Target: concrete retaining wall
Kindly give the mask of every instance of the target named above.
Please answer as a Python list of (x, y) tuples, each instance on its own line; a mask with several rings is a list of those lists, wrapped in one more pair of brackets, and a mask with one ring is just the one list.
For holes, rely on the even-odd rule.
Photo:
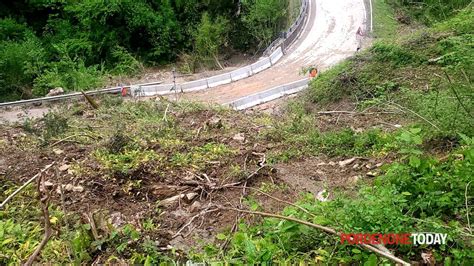
[(224, 104), (236, 110), (241, 110), (253, 107), (260, 104), (271, 101), (284, 96), (296, 93), (308, 87), (309, 80), (310, 79), (307, 78), (294, 82), (278, 86), (264, 91), (246, 96), (234, 101)]
[[(226, 84), (249, 77), (269, 68), (278, 62), (283, 57), (285, 49), (296, 39), (304, 25), (309, 7), (309, 0), (302, 0), (302, 4), (300, 10), (300, 14), (297, 19), (287, 32), (283, 33), (284, 38), (279, 38), (273, 42), (266, 50), (262, 59), (252, 64), (227, 73), (214, 76), (204, 79), (177, 84), (176, 85), (178, 92), (182, 91), (186, 92), (202, 90)], [(137, 89), (131, 90), (132, 96), (151, 96), (161, 94), (167, 94), (174, 93), (173, 84), (159, 84), (157, 85), (149, 84), (139, 85), (132, 86)]]
[[(174, 92), (173, 88), (173, 84), (160, 84), (158, 85), (153, 85), (141, 86), (139, 89), (140, 96), (146, 96), (161, 95), (170, 93)], [(132, 93), (137, 93), (137, 91), (132, 91)]]
[(278, 47), (270, 56), (270, 58), (269, 56), (272, 65), (278, 62), (283, 56), (283, 51), (281, 47)]
[(230, 73), (226, 73), (224, 74), (223, 74), (207, 78), (208, 86), (209, 88), (216, 87), (220, 85), (227, 84), (232, 82), (231, 75)]
[(180, 87), (182, 91), (186, 92), (191, 91), (200, 90), (208, 88), (208, 83), (207, 79), (200, 79), (202, 80), (197, 80), (184, 83), (181, 84)]
[(253, 75), (252, 67), (250, 66), (246, 66), (241, 68), (240, 68), (231, 72), (230, 74), (231, 74), (232, 81), (235, 81), (246, 78)]

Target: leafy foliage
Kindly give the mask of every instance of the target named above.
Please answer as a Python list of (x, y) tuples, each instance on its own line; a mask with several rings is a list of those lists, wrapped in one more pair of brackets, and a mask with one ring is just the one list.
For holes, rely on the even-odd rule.
[[(403, 232), (435, 232), (448, 234), (448, 244), (430, 248), (437, 262), (453, 263), (457, 265), (470, 264), (474, 261), (472, 251), (472, 236), (464, 226), (467, 222), (464, 201), (465, 190), (474, 172), (474, 147), (471, 139), (464, 146), (452, 154), (446, 162), (424, 155), (417, 155), (418, 160), (416, 164), (411, 163), (412, 158), (388, 166), (385, 170), (386, 174), (377, 178), (373, 184), (361, 184), (356, 197), (341, 193), (336, 194), (333, 200), (322, 202), (315, 199), (313, 195), (308, 194), (296, 205), (309, 211), (305, 212), (292, 206), (286, 207), (282, 214), (288, 216), (335, 228), (339, 232), (367, 232), (380, 233)], [(244, 223), (240, 224), (238, 232), (230, 236), (223, 235), (220, 239), (230, 238), (230, 249), (222, 259), (228, 262), (243, 261), (250, 264), (261, 263), (287, 263), (316, 262), (329, 264), (366, 262), (364, 265), (376, 265), (387, 261), (357, 247), (339, 244), (339, 238), (293, 222), (270, 218), (266, 218), (258, 226), (248, 226)], [(427, 246), (396, 246), (396, 255), (406, 259), (419, 260), (420, 254)], [(196, 260), (212, 261), (223, 254), (213, 246), (206, 248), (207, 254), (196, 254)], [(406, 146), (416, 150), (416, 144), (420, 140), (402, 135)]]
[[(474, 123), (472, 88), (473, 64), (472, 55), (474, 51), (471, 42), (474, 22), (472, 18), (472, 6), (453, 17), (437, 24), (431, 28), (421, 30), (404, 38), (400, 42), (389, 43), (385, 40), (381, 42), (376, 42), (370, 50), (324, 73), (312, 83), (312, 88), (308, 94), (310, 101), (322, 104), (327, 104), (341, 99), (348, 96), (358, 99), (360, 109), (375, 105), (390, 105), (395, 102), (410, 110), (414, 118), (429, 126), (428, 120), (436, 125), (443, 132), (447, 132), (454, 136), (458, 133), (471, 134)], [(415, 117), (414, 112), (419, 115)]]
[(222, 17), (218, 17), (215, 21), (212, 21), (207, 13), (204, 13), (202, 17), (201, 21), (196, 30), (194, 34), (195, 44), (194, 50), (198, 61), (202, 61), (206, 63), (205, 64), (213, 66), (214, 65), (222, 67), (219, 61), (218, 57), (222, 48), (226, 43), (227, 39), (226, 35), (228, 31), (229, 23), (226, 19)]
[(248, 10), (243, 17), (243, 22), (249, 30), (252, 36), (256, 39), (260, 46), (266, 44), (270, 43), (275, 36), (282, 27), (285, 26), (285, 20), (288, 2), (284, 0), (245, 0), (247, 1), (242, 1), (243, 9)]
[(82, 1), (42, 1), (12, 2), (1, 3), (0, 18), (0, 99), (4, 100), (31, 97), (31, 90), (35, 96), (45, 95), (50, 89), (61, 87), (66, 90), (83, 90), (104, 86), (106, 75), (136, 75), (143, 69), (143, 65), (156, 65), (174, 62), (183, 54), (190, 54), (195, 58), (190, 69), (194, 72), (196, 62), (203, 62), (205, 67), (219, 65), (219, 57), (235, 49), (249, 50), (256, 44), (267, 45), (285, 25), (281, 22), (286, 19), (286, 0), (268, 0), (246, 1), (241, 5), (235, 1), (228, 0), (224, 1), (172, 1), (168, 0), (150, 1), (141, 0), (107, 1), (90, 0)]

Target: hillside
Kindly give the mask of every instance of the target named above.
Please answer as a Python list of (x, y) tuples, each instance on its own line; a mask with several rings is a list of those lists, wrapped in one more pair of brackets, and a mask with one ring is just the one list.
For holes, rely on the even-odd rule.
[[(474, 47), (472, 43), (474, 28), (473, 5), (461, 0), (439, 9), (433, 1), (425, 10), (404, 1), (374, 1), (374, 38), (372, 46), (320, 75), (305, 92), (280, 104), (272, 110), (238, 112), (219, 106), (210, 106), (188, 101), (175, 102), (162, 97), (135, 102), (113, 97), (96, 97), (97, 110), (86, 101), (64, 105), (40, 118), (22, 123), (0, 125), (0, 187), (2, 201), (30, 178), (44, 169), (42, 176), (0, 208), (0, 264), (16, 264), (27, 261), (42, 240), (45, 232), (51, 233), (35, 262), (72, 263), (167, 264), (193, 262), (241, 264), (302, 263), (328, 265), (368, 265), (393, 264), (396, 259), (417, 265), (470, 265), (474, 264), (472, 220), (474, 161)], [(439, 245), (399, 245), (371, 246), (340, 244), (341, 233), (412, 233), (431, 232), (447, 234), (447, 243)]]

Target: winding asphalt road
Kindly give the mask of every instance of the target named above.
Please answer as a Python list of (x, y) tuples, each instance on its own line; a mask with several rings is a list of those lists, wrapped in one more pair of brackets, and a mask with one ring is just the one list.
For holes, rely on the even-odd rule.
[[(301, 70), (310, 66), (315, 66), (320, 70), (324, 70), (332, 66), (355, 53), (358, 45), (356, 34), (358, 28), (366, 29), (367, 15), (364, 0), (310, 0), (309, 7), (309, 14), (302, 32), (299, 37), (286, 52), (284, 57), (273, 67), (248, 78), (229, 84), (201, 91), (181, 94), (181, 98), (211, 103), (227, 103), (247, 95), (253, 94), (280, 85), (289, 83), (304, 78), (301, 74)], [(30, 107), (25, 115), (23, 110), (17, 108), (0, 113), (0, 120), (11, 122), (20, 120), (26, 117), (40, 117), (51, 108), (45, 107)]]
[(320, 70), (324, 70), (351, 56), (356, 52), (358, 44), (356, 33), (359, 28), (366, 29), (367, 15), (363, 0), (310, 0), (309, 15), (303, 31), (298, 39), (287, 51), (285, 56), (274, 66), (258, 74), (243, 80), (198, 92), (186, 93), (181, 97), (187, 99), (213, 103), (227, 103), (247, 95), (266, 90), (276, 86), (289, 83), (304, 78), (301, 74), (303, 68), (315, 66)]

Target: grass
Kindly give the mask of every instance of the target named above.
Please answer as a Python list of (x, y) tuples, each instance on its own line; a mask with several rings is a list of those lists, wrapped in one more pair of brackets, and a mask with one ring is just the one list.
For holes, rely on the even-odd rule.
[(397, 29), (400, 27), (394, 16), (394, 11), (392, 6), (385, 0), (372, 0), (373, 8), (373, 18), (374, 36), (379, 39), (384, 39), (388, 40), (393, 39), (397, 37)]
[[(149, 264), (182, 262), (187, 260), (238, 264), (303, 263), (376, 265), (390, 263), (355, 246), (338, 245), (338, 238), (290, 222), (273, 219), (239, 220), (236, 233), (230, 233), (231, 223), (225, 231), (216, 232), (214, 242), (192, 252), (184, 254), (158, 249), (169, 241), (169, 231), (177, 230), (171, 222), (178, 219), (169, 215), (176, 210), (161, 208), (160, 201), (177, 193), (166, 189), (178, 187), (189, 178), (208, 179), (217, 184), (239, 181), (251, 174), (261, 158), (254, 157), (263, 152), (269, 165), (318, 158), (334, 162), (356, 156), (385, 162), (375, 178), (360, 178), (350, 191), (326, 188), (332, 194), (329, 201), (321, 202), (309, 193), (293, 199), (299, 207), (287, 206), (281, 214), (333, 227), (342, 232), (433, 232), (449, 234), (448, 245), (432, 246), (388, 246), (396, 255), (406, 260), (422, 261), (422, 254), (432, 254), (437, 263), (448, 265), (471, 265), (474, 261), (472, 253), (473, 237), (468, 221), (474, 169), (474, 138), (472, 113), (474, 109), (471, 84), (473, 76), (472, 9), (467, 9), (447, 20), (392, 41), (397, 30), (386, 2), (376, 1), (377, 19), (376, 34), (380, 40), (370, 49), (320, 75), (305, 96), (291, 102), (279, 116), (260, 114), (249, 116), (220, 107), (211, 107), (185, 102), (177, 104), (165, 100), (133, 103), (107, 97), (100, 100), (101, 108), (92, 111), (83, 103), (65, 107), (61, 113), (50, 113), (38, 121), (28, 120), (20, 127), (5, 127), (8, 137), (0, 141), (0, 147), (5, 157), (19, 165), (16, 172), (0, 173), (2, 191), (7, 195), (18, 186), (16, 177), (31, 175), (30, 169), (40, 168), (44, 160), (57, 160), (71, 165), (56, 182), (85, 186), (87, 193), (73, 196), (79, 200), (65, 208), (57, 196), (50, 207), (56, 233), (41, 254), (40, 262), (71, 263), (90, 263), (95, 260), (105, 263)], [(33, 188), (29, 188), (0, 212), (0, 234), (3, 238), (0, 247), (0, 264), (17, 264), (23, 262), (41, 239), (41, 222)], [(264, 182), (251, 181), (247, 184), (268, 192), (287, 193), (288, 184), (270, 184), (267, 177)], [(256, 194), (251, 192), (241, 201), (239, 192), (236, 203), (252, 209), (265, 209), (269, 202), (259, 201)], [(87, 205), (103, 209), (94, 215), (101, 239), (95, 239), (90, 221), (81, 219)], [(129, 212), (129, 217), (144, 216), (115, 227), (109, 220), (109, 211)], [(321, 115), (318, 110), (347, 110), (368, 113), (364, 115)], [(335, 165), (332, 174), (348, 175), (354, 172)], [(382, 122), (403, 125), (394, 127), (379, 126)], [(237, 133), (246, 137), (243, 142), (233, 138)], [(227, 252), (223, 252), (221, 245), (228, 240)]]
[[(262, 114), (252, 118), (226, 109), (215, 109), (193, 104), (170, 104), (163, 102), (120, 103), (106, 98), (98, 111), (86, 110), (84, 105), (73, 106), (60, 114), (52, 113), (38, 121), (30, 121), (24, 130), (26, 136), (13, 146), (9, 141), (1, 145), (10, 154), (22, 154), (33, 169), (38, 162), (25, 156), (47, 154), (52, 158), (61, 159), (48, 146), (69, 136), (77, 136), (54, 147), (74, 157), (68, 172), (59, 182), (80, 182), (89, 192), (65, 211), (59, 198), (50, 207), (57, 234), (51, 239), (41, 256), (40, 261), (87, 263), (97, 259), (110, 263), (153, 263), (179, 261), (184, 259), (174, 253), (159, 251), (155, 241), (165, 241), (162, 236), (165, 212), (158, 204), (163, 197), (155, 197), (153, 191), (167, 192), (164, 187), (178, 185), (187, 175), (204, 175), (218, 182), (231, 182), (247, 176), (252, 162), (251, 155), (256, 146), (264, 148), (269, 163), (291, 162), (301, 158), (323, 156), (334, 159), (355, 156), (370, 158), (387, 156), (397, 159), (385, 167), (375, 181), (359, 184), (357, 196), (336, 191), (334, 200), (326, 203), (317, 202), (312, 195), (304, 195), (298, 203), (316, 216), (310, 220), (320, 224), (336, 225), (339, 230), (439, 230), (449, 225), (453, 249), (436, 249), (436, 256), (445, 256), (457, 261), (469, 261), (468, 245), (455, 237), (465, 234), (463, 198), (458, 196), (464, 188), (472, 170), (472, 139), (466, 136), (445, 162), (429, 156), (424, 146), (430, 134), (417, 128), (388, 131), (373, 129), (357, 132), (349, 128), (322, 130), (314, 126), (320, 118), (296, 104), (289, 108), (283, 119)], [(258, 224), (240, 223), (238, 234), (217, 234), (217, 240), (230, 239), (229, 251), (225, 257), (217, 246), (206, 246), (202, 252), (186, 254), (186, 259), (197, 261), (224, 261), (246, 263), (256, 263), (310, 261), (344, 263), (374, 260), (372, 255), (353, 247), (333, 245), (337, 240), (322, 233), (289, 223), (270, 219)], [(0, 224), (7, 241), (0, 249), (5, 256), (0, 257), (0, 262), (5, 264), (23, 262), (41, 238), (41, 223), (36, 202), (28, 200), (35, 194), (31, 186), (24, 194), (13, 201), (0, 214), (4, 219)], [(108, 211), (118, 207), (123, 213), (129, 209), (135, 214), (145, 209), (146, 215), (133, 222), (126, 222), (117, 228), (110, 224)], [(91, 223), (79, 218), (85, 205), (94, 203), (106, 209), (94, 214), (101, 240), (94, 239)], [(284, 191), (288, 185), (268, 183), (254, 184), (268, 193)], [(419, 259), (418, 254), (425, 249), (419, 248), (414, 250), (399, 249), (397, 255), (408, 258)], [(265, 208), (250, 194), (243, 202), (251, 208)], [(283, 213), (304, 219), (311, 218), (289, 206)], [(1, 189), (8, 194), (17, 186), (12, 182), (4, 182)], [(240, 144), (232, 139), (235, 134), (245, 132), (246, 141)], [(426, 203), (427, 199), (451, 191), (440, 201)], [(385, 223), (386, 217), (397, 217), (395, 222)], [(118, 205), (114, 207), (108, 197), (115, 198)], [(425, 226), (427, 220), (441, 226)], [(430, 179), (437, 179), (434, 187)], [(168, 107), (166, 119), (163, 114)], [(27, 144), (28, 150), (21, 149)], [(77, 133), (91, 135), (86, 137)]]
[[(323, 73), (313, 82), (307, 95), (291, 103), (284, 115), (285, 119), (274, 125), (264, 136), (267, 140), (284, 145), (273, 154), (273, 161), (290, 161), (294, 159), (320, 155), (335, 156), (397, 156), (397, 161), (384, 167), (381, 175), (371, 182), (360, 182), (357, 194), (339, 191), (330, 202), (319, 202), (311, 194), (297, 204), (308, 212), (302, 212), (300, 208), (289, 207), (283, 211), (284, 215), (295, 217), (322, 225), (330, 225), (343, 232), (444, 232), (449, 234), (449, 246), (392, 247), (396, 255), (406, 260), (420, 261), (422, 253), (430, 253), (436, 262), (448, 265), (464, 265), (473, 263), (472, 247), (474, 238), (468, 227), (468, 220), (470, 192), (469, 182), (474, 173), (473, 156), (473, 147), (474, 126), (471, 78), (473, 48), (470, 44), (474, 24), (471, 7), (466, 8), (453, 17), (406, 36), (396, 36), (398, 26), (392, 6), (384, 1), (376, 1), (375, 35), (379, 40), (371, 49)], [(238, 232), (221, 238), (230, 240), (231, 248), (224, 257), (215, 246), (207, 248), (207, 254), (195, 254), (195, 261), (212, 261), (218, 258), (227, 262), (240, 261), (247, 263), (300, 263), (343, 264), (360, 263), (368, 266), (389, 263), (356, 247), (333, 244), (339, 240), (291, 222), (265, 218), (259, 226), (249, 226), (241, 222)], [(393, 110), (394, 106), (403, 109), (403, 122), (412, 125), (395, 131), (366, 130), (359, 132), (341, 126), (334, 130), (321, 130), (317, 123), (320, 118), (315, 111), (341, 107), (348, 100), (360, 111), (370, 110)], [(452, 145), (440, 154), (432, 149), (440, 144)], [(402, 118), (394, 116), (392, 124)]]
[[(20, 128), (1, 126), (8, 132), (21, 132), (21, 138), (15, 138), (15, 144), (6, 139), (0, 142), (0, 149), (9, 155), (4, 159), (13, 163), (20, 154), (29, 167), (20, 166), (14, 172), (0, 173), (1, 191), (8, 196), (22, 181), (17, 178), (31, 174), (30, 169), (40, 168), (45, 161), (55, 160), (60, 164), (69, 165), (68, 170), (53, 178), (49, 172), (44, 175), (56, 186), (70, 184), (84, 187), (86, 192), (81, 194), (66, 191), (64, 202), (53, 190), (53, 199), (50, 208), (55, 234), (41, 254), (40, 262), (53, 261), (57, 263), (89, 263), (97, 259), (109, 263), (152, 264), (181, 259), (175, 253), (159, 251), (156, 241), (167, 243), (169, 236), (160, 224), (171, 221), (176, 227), (182, 224), (172, 222), (175, 218), (163, 216), (159, 204), (161, 200), (174, 195), (176, 191), (167, 191), (166, 187), (177, 187), (188, 176), (204, 175), (216, 182), (232, 182), (248, 175), (254, 165), (252, 160), (244, 161), (250, 147), (232, 140), (233, 136), (245, 127), (246, 120), (242, 115), (223, 108), (210, 108), (194, 103), (145, 102), (127, 103), (106, 97), (100, 100), (101, 108), (97, 110), (89, 110), (86, 104), (77, 104), (64, 108), (61, 113), (49, 113), (39, 120), (28, 120)], [(38, 202), (30, 200), (36, 194), (33, 184), (18, 197), (1, 210), (0, 235), (2, 239), (0, 247), (0, 264), (17, 264), (25, 261), (42, 238), (42, 223), (39, 217), (40, 211)], [(133, 222), (126, 220), (119, 226), (113, 226), (109, 219), (114, 208), (124, 213), (131, 211), (130, 218), (145, 209), (144, 215)], [(81, 216), (89, 211), (94, 214), (95, 223), (100, 239), (94, 236), (92, 223)], [(110, 197), (117, 199), (110, 201), (119, 205), (113, 207), (106, 203)], [(219, 120), (215, 124), (211, 118)], [(235, 122), (240, 126), (234, 129)]]
[[(337, 193), (333, 200), (326, 202), (320, 202), (310, 195), (296, 204), (307, 211), (290, 206), (283, 211), (283, 215), (289, 216), (336, 228), (339, 232), (427, 232), (448, 233), (450, 246), (429, 247), (425, 246), (389, 246), (396, 255), (406, 260), (421, 261), (421, 253), (430, 252), (436, 261), (451, 265), (463, 265), (472, 264), (474, 258), (472, 253), (473, 237), (465, 227), (467, 208), (464, 204), (464, 191), (473, 173), (473, 147), (471, 140), (451, 155), (446, 162), (423, 156), (417, 163), (403, 164), (395, 163), (385, 168), (385, 174), (377, 178), (373, 184), (361, 184), (356, 198), (345, 193)], [(230, 263), (233, 259), (242, 258), (247, 263), (299, 263), (304, 262), (331, 263), (363, 263), (367, 265), (377, 265), (389, 262), (385, 259), (381, 259), (354, 246), (338, 245), (339, 239), (291, 222), (272, 219), (265, 219), (259, 226), (247, 227), (242, 223), (238, 233), (230, 236), (232, 248), (224, 259)], [(208, 248), (208, 256), (215, 257), (217, 250)], [(462, 154), (467, 157), (457, 163), (455, 158)], [(197, 261), (210, 259), (203, 255), (195, 257)]]
[(403, 106), (408, 116), (429, 128), (434, 124), (436, 132), (440, 133), (444, 132), (453, 135), (458, 133), (473, 134), (473, 107), (471, 86), (474, 66), (471, 55), (474, 54), (474, 50), (470, 43), (474, 22), (469, 14), (473, 8), (469, 8), (448, 20), (437, 24), (430, 28), (421, 29), (414, 33), (402, 37), (396, 42), (390, 42), (383, 40), (375, 43), (373, 47), (348, 61), (322, 74), (318, 80), (314, 81), (308, 94), (309, 101), (324, 106), (348, 97), (357, 103), (359, 110), (375, 105), (385, 106), (389, 109), (393, 107), (392, 103)]

